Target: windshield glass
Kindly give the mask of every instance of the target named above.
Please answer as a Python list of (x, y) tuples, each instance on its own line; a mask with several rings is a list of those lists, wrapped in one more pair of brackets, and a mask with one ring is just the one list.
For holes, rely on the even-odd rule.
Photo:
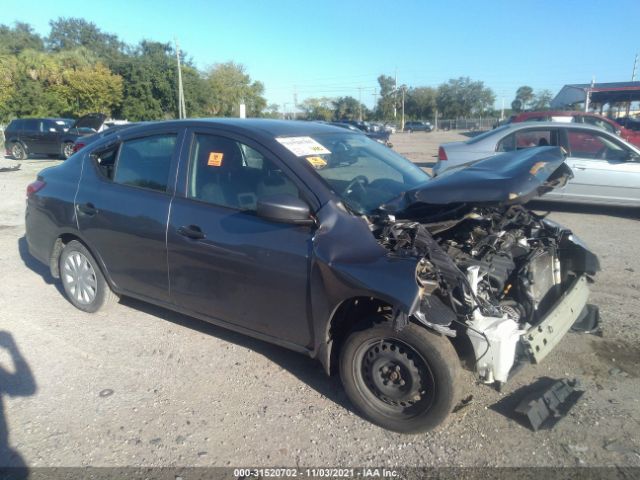
[(343, 201), (350, 209), (359, 214), (370, 214), (383, 204), (405, 192), (429, 180), (429, 175), (410, 161), (396, 153), (389, 148), (364, 136), (364, 135), (341, 133), (311, 136), (314, 140), (323, 146), (329, 153), (316, 154), (300, 157), (301, 161), (308, 162), (310, 166)]

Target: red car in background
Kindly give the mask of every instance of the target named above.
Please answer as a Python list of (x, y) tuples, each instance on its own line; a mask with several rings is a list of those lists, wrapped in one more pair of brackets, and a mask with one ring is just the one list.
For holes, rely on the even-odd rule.
[(529, 122), (534, 122), (538, 121), (545, 122), (551, 121), (588, 124), (596, 126), (621, 137), (630, 143), (640, 147), (640, 131), (634, 131), (624, 127), (612, 120), (601, 115), (589, 112), (571, 111), (535, 111), (533, 112), (525, 112), (512, 116), (508, 123)]

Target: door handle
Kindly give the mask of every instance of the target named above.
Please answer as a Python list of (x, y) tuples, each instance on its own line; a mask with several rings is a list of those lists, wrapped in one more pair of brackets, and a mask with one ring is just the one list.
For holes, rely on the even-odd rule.
[(178, 228), (177, 233), (188, 238), (196, 240), (203, 239), (207, 236), (202, 232), (201, 228), (195, 225), (190, 225), (188, 226), (183, 226)]
[(87, 202), (89, 203), (82, 204), (78, 204), (77, 207), (78, 212), (84, 215), (89, 216), (93, 216), (95, 215), (99, 212), (91, 202)]

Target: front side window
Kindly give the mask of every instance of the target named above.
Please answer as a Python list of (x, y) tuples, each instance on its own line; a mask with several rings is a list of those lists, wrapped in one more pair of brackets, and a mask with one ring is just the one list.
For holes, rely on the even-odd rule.
[(113, 176), (113, 181), (120, 184), (166, 192), (171, 165), (171, 161), (174, 151), (177, 138), (175, 134), (163, 134), (137, 139), (124, 141), (120, 147)]
[(25, 130), (31, 131), (33, 132), (40, 131), (40, 126), (41, 122), (37, 119), (25, 119), (22, 128)]
[(629, 156), (629, 151), (616, 142), (603, 135), (594, 132), (571, 130), (568, 133), (568, 140), (571, 156), (586, 159), (598, 159), (612, 161), (625, 161)]
[(288, 194), (300, 197), (299, 190), (280, 168), (256, 150), (240, 142), (221, 136), (205, 134), (196, 134), (191, 147), (189, 179), (186, 197), (215, 205), (246, 211), (256, 211), (258, 199), (268, 196), (279, 194)]

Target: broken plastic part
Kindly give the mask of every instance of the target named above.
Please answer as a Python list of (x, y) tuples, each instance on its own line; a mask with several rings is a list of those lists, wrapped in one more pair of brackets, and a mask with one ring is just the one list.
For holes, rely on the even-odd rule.
[(562, 380), (557, 380), (549, 387), (538, 388), (530, 392), (520, 403), (515, 410), (516, 413), (526, 416), (529, 421), (531, 428), (535, 431), (542, 429), (551, 429), (560, 419), (564, 417), (583, 395), (584, 391), (575, 389), (580, 385), (577, 380), (571, 381), (564, 379)]

